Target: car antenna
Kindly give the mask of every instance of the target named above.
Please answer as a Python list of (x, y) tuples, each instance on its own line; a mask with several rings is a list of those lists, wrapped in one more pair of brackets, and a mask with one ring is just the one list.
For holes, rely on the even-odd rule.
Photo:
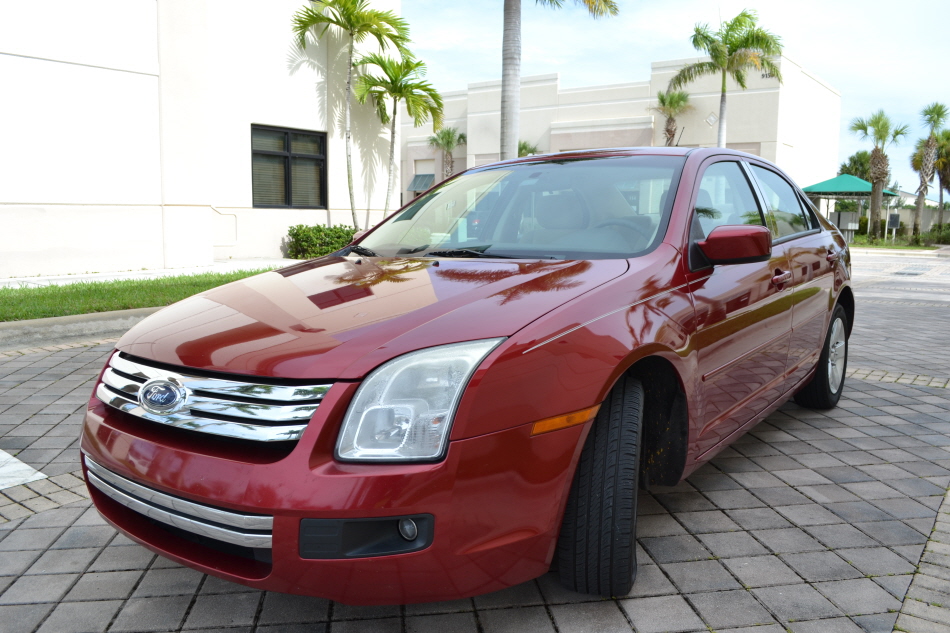
[(685, 130), (685, 126), (681, 128), (679, 137), (676, 142), (676, 146), (679, 147), (679, 144), (681, 140), (683, 134)]

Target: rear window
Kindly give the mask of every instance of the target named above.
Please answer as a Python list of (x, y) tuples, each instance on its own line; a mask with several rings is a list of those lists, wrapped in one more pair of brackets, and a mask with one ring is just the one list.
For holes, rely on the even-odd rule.
[(423, 196), (392, 217), (360, 243), (384, 256), (424, 255), (462, 248), (505, 257), (583, 259), (630, 257), (649, 251), (663, 239), (676, 186), (685, 158), (664, 156), (628, 156), (575, 159), (500, 166), (467, 173)]

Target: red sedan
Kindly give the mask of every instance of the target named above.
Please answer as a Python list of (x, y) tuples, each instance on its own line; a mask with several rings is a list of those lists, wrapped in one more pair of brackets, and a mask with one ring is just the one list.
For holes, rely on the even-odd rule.
[(472, 169), (435, 187), (335, 254), (216, 288), (162, 310), (126, 333), (108, 362), (88, 406), (81, 443), (85, 473), (96, 507), (111, 524), (155, 552), (201, 571), (261, 589), (315, 595), (355, 605), (452, 600), (501, 589), (543, 575), (554, 564), (568, 589), (607, 596), (625, 595), (634, 583), (637, 488), (678, 483), (791, 397), (807, 407), (833, 408), (841, 395), (854, 308), (847, 243), (777, 167), (756, 157), (723, 149), (645, 148), (541, 155)]

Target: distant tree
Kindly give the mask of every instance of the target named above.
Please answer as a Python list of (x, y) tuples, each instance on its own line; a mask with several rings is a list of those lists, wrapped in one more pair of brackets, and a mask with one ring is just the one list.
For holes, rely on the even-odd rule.
[(537, 145), (529, 143), (528, 141), (521, 140), (518, 144), (518, 157), (524, 157), (535, 154), (538, 154), (540, 151)]
[[(521, 0), (504, 0), (503, 13), (502, 81), (501, 92), (500, 137), (500, 158), (504, 160), (516, 158), (519, 133), (521, 45)], [(597, 17), (618, 15), (618, 7), (615, 0), (575, 0), (575, 4), (583, 4), (592, 16)], [(536, 0), (537, 4), (541, 4), (561, 9), (565, 0)]]
[[(393, 189), (394, 177), (394, 154), (396, 135), (396, 117), (399, 101), (405, 102), (406, 109), (416, 128), (420, 126), (432, 118), (434, 130), (441, 129), (443, 113), (443, 104), (441, 96), (431, 84), (422, 79), (426, 71), (424, 62), (408, 58), (397, 60), (374, 53), (361, 59), (356, 65), (377, 67), (383, 74), (377, 75), (369, 72), (358, 77), (354, 95), (361, 104), (371, 99), (376, 108), (377, 114), (383, 124), (391, 124), (387, 190), (384, 208), (384, 215), (388, 213), (390, 197)], [(369, 209), (367, 209), (365, 228), (369, 228)], [(392, 103), (392, 114), (387, 110), (387, 103), (390, 99)]]
[(711, 59), (684, 66), (670, 81), (668, 90), (677, 90), (703, 76), (721, 75), (721, 91), (718, 136), (718, 147), (726, 147), (726, 103), (727, 79), (730, 75), (743, 90), (747, 89), (746, 80), (748, 70), (764, 70), (782, 82), (782, 77), (779, 67), (772, 61), (772, 57), (781, 55), (782, 47), (779, 36), (757, 26), (757, 14), (751, 10), (743, 10), (738, 16), (721, 24), (718, 31), (711, 31), (708, 24), (696, 23), (691, 41), (694, 48), (708, 55)]
[(348, 55), (344, 111), (345, 123), (345, 147), (349, 196), (354, 227), (358, 227), (354, 191), (351, 152), (351, 95), (352, 91), (355, 45), (363, 42), (369, 37), (376, 39), (381, 49), (393, 46), (403, 53), (409, 40), (409, 31), (407, 23), (391, 11), (382, 11), (369, 9), (369, 0), (311, 0), (308, 5), (298, 10), (293, 17), (293, 29), (296, 43), (300, 50), (305, 50), (307, 43), (307, 34), (311, 32), (316, 40), (322, 39), (331, 28), (347, 37)]
[(865, 150), (859, 150), (850, 156), (845, 162), (841, 163), (838, 173), (839, 175), (846, 174), (860, 178), (871, 183), (870, 171), (871, 157), (871, 153)]
[(684, 91), (679, 91), (671, 90), (666, 92), (662, 91), (657, 92), (658, 105), (650, 109), (662, 115), (666, 118), (666, 122), (664, 132), (666, 139), (666, 146), (674, 146), (677, 129), (676, 118), (684, 113), (693, 109), (693, 107), (689, 102), (689, 94)]
[(879, 236), (879, 227), (884, 187), (889, 177), (889, 160), (884, 150), (890, 145), (898, 142), (901, 137), (906, 136), (908, 129), (908, 125), (895, 125), (883, 110), (879, 110), (866, 119), (858, 117), (852, 120), (849, 129), (863, 139), (871, 139), (874, 145), (871, 153), (869, 174), (872, 185), (872, 192), (870, 204), (869, 231), (869, 240), (874, 242)]
[(467, 136), (463, 133), (459, 133), (457, 128), (451, 127), (447, 128), (443, 128), (433, 135), (428, 138), (428, 145), (443, 152), (443, 180), (451, 177), (454, 172), (454, 161), (452, 153), (458, 146), (463, 145), (467, 143)]
[(921, 117), (929, 133), (924, 140), (918, 172), (920, 176), (920, 184), (917, 190), (917, 196), (913, 223), (912, 242), (919, 243), (921, 224), (921, 218), (929, 185), (933, 179), (938, 150), (937, 132), (942, 128), (950, 113), (944, 104), (934, 102), (924, 108), (921, 112)]

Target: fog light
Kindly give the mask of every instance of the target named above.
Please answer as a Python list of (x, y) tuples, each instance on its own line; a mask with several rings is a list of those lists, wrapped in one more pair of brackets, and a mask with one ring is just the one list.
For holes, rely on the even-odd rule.
[(412, 541), (416, 539), (418, 535), (418, 529), (414, 521), (408, 518), (402, 518), (398, 524), (398, 529), (401, 536), (408, 541)]

